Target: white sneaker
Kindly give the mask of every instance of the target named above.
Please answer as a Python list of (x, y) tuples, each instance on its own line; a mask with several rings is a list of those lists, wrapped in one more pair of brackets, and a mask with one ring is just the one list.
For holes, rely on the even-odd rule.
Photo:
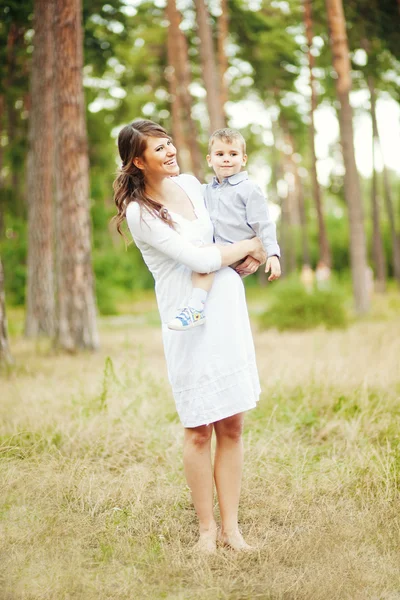
[(204, 324), (206, 319), (205, 317), (204, 310), (197, 310), (187, 306), (182, 309), (178, 315), (167, 324), (168, 328), (172, 330), (179, 331), (185, 331), (190, 329)]

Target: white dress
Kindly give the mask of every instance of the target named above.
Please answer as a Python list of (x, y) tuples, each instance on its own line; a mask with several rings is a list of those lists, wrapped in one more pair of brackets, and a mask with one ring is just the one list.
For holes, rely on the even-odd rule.
[[(180, 419), (184, 427), (194, 427), (211, 423), (255, 407), (260, 393), (260, 388), (253, 342), (242, 280), (234, 270), (228, 267), (221, 269), (221, 256), (217, 246), (201, 247), (213, 243), (213, 227), (204, 204), (202, 186), (195, 177), (188, 175), (182, 175), (171, 179), (184, 190), (192, 202), (197, 219), (192, 221), (170, 211), (171, 216), (176, 225), (175, 230), (143, 209), (141, 216), (139, 205), (135, 201), (128, 204), (126, 216), (128, 225), (134, 240), (155, 280), (155, 290), (162, 323), (163, 340), (169, 378)], [(207, 273), (217, 271), (212, 288), (206, 302), (206, 322), (202, 326), (183, 332), (168, 330), (167, 323), (188, 300), (192, 288), (191, 279), (192, 271)]]

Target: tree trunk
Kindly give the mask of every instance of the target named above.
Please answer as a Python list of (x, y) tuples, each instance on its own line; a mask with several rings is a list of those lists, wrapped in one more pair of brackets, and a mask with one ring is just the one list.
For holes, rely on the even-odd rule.
[(192, 171), (200, 180), (204, 175), (202, 167), (203, 159), (198, 142), (198, 132), (191, 114), (193, 101), (189, 90), (191, 82), (190, 62), (188, 56), (188, 48), (186, 38), (180, 28), (181, 16), (177, 10), (175, 0), (168, 0), (167, 7), (167, 16), (170, 23), (168, 33), (168, 56), (170, 68), (170, 91), (173, 97), (171, 104), (173, 131), (179, 155), (181, 170), (186, 171)]
[(390, 229), (392, 245), (393, 269), (395, 279), (400, 283), (400, 240), (396, 230), (396, 222), (391, 191), (388, 171), (385, 164), (385, 160), (382, 149), (377, 122), (376, 111), (374, 102), (374, 111), (371, 103), (371, 113), (373, 125), (374, 135), (381, 153), (383, 165), (383, 174), (384, 192), (385, 206), (388, 217)]
[(229, 66), (227, 52), (227, 46), (229, 31), (229, 21), (228, 4), (227, 0), (220, 0), (220, 7), (221, 13), (218, 19), (218, 63), (220, 87), (220, 104), (223, 110), (224, 122), (225, 127), (227, 123), (225, 109), (225, 105), (228, 100), (228, 86), (226, 76)]
[(75, 351), (79, 348), (97, 349), (98, 339), (96, 323), (96, 307), (94, 293), (94, 281), (91, 258), (91, 230), (89, 208), (89, 167), (82, 76), (83, 57), (81, 16), (82, 9), (80, 0), (56, 0), (55, 32), (56, 82), (56, 122), (57, 244), (57, 310), (56, 345), (69, 351)]
[(182, 33), (179, 26), (180, 20), (176, 5), (175, 0), (168, 0), (166, 12), (169, 22), (167, 42), (168, 60), (168, 66), (167, 77), (169, 85), (169, 90), (171, 111), (172, 133), (178, 156), (178, 162), (181, 170), (185, 172), (194, 170), (189, 150), (186, 145), (185, 134), (184, 130), (181, 99), (178, 92), (179, 86), (178, 80), (179, 68), (179, 37)]
[(5, 302), (4, 275), (1, 259), (0, 260), (0, 364), (9, 364), (12, 362), (12, 358), (9, 347), (8, 338), (7, 322)]
[[(4, 238), (5, 228), (5, 206), (4, 183), (3, 167), (4, 157), (4, 152), (3, 147), (0, 143), (0, 240)], [(0, 94), (0, 138), (3, 138), (4, 124), (5, 100), (3, 94)]]
[(311, 52), (313, 40), (312, 0), (304, 0), (304, 18), (308, 50), (308, 58), (310, 77), (311, 100), (310, 113), (310, 138), (311, 160), (311, 172), (313, 195), (317, 215), (318, 229), (319, 249), (320, 259), (329, 267), (331, 267), (331, 253), (326, 231), (321, 190), (318, 180), (317, 173), (317, 161), (315, 147), (315, 121), (314, 114), (317, 107), (317, 95), (313, 70), (315, 63), (314, 57)]
[(351, 86), (350, 64), (345, 22), (342, 4), (342, 0), (326, 0), (327, 11), (333, 59), (333, 66), (337, 74), (336, 85), (337, 95), (340, 103), (339, 118), (341, 141), (345, 170), (344, 183), (344, 190), (349, 214), (350, 236), (350, 251), (353, 286), (356, 312), (361, 315), (369, 310), (369, 296), (367, 284), (367, 272), (366, 243), (363, 219), (363, 211), (359, 177), (357, 170), (355, 158), (352, 113), (349, 97)]
[(384, 162), (383, 164), (384, 195), (385, 199), (386, 211), (387, 211), (391, 234), (394, 277), (400, 285), (400, 239), (396, 230), (395, 217), (388, 171)]
[(220, 89), (218, 72), (216, 66), (215, 57), (210, 19), (205, 0), (195, 0), (195, 4), (197, 16), (197, 23), (200, 42), (200, 54), (202, 66), (204, 85), (205, 83), (207, 105), (210, 122), (210, 133), (217, 129), (224, 127), (225, 123), (223, 109), (220, 99)]
[(27, 307), (25, 329), (25, 334), (30, 337), (35, 337), (41, 334), (52, 336), (54, 332), (55, 306), (53, 242), (53, 212), (54, 108), (54, 91), (53, 0), (36, 0), (34, 7), (34, 48), (32, 58), (31, 85), (30, 136), (27, 191), (28, 199), (28, 261), (27, 284)]
[(296, 193), (298, 201), (298, 207), (300, 220), (301, 232), (302, 256), (303, 265), (311, 265), (311, 261), (309, 245), (307, 221), (305, 201), (304, 194), (304, 190), (303, 183), (295, 165), (294, 175), (295, 173), (295, 181)]
[(377, 190), (377, 177), (375, 161), (375, 146), (377, 139), (376, 104), (376, 96), (374, 82), (372, 76), (368, 76), (367, 80), (370, 93), (370, 97), (372, 124), (372, 175), (371, 198), (373, 233), (373, 258), (375, 269), (376, 290), (381, 293), (385, 292), (386, 286), (386, 264), (380, 224), (380, 211)]

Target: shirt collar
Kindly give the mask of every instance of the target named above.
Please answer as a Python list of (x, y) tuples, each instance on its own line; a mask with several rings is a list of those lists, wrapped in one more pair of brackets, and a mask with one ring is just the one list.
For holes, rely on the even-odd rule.
[[(248, 175), (247, 171), (242, 171), (240, 172), (235, 174), (231, 176), (224, 179), (222, 183), (226, 181), (231, 185), (236, 185), (243, 181), (248, 179)], [(220, 184), (218, 180), (214, 175), (212, 182), (212, 187), (214, 188), (220, 185)]]

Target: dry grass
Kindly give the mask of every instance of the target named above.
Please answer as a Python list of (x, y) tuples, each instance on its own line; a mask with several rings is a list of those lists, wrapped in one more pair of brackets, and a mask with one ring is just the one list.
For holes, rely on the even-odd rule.
[(400, 425), (400, 317), (393, 316), (390, 321), (362, 322), (345, 331), (284, 334), (255, 332), (263, 391), (259, 407), (247, 415), (245, 473), (240, 518), (244, 535), (260, 549), (251, 555), (237, 555), (223, 549), (213, 558), (193, 557), (189, 550), (196, 537), (196, 523), (181, 464), (182, 429), (176, 417), (166, 375), (158, 328), (134, 321), (103, 320), (102, 351), (95, 355), (53, 356), (43, 343), (36, 346), (17, 337), (12, 341), (18, 367), (0, 379), (1, 395), (0, 457), (2, 488), (0, 511), (1, 538), (0, 600), (243, 600), (270, 599), (339, 600), (400, 599), (399, 435)]

